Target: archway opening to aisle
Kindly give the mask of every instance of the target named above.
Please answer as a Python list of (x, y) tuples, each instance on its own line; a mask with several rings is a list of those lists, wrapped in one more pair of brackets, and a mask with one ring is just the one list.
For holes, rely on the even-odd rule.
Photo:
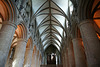
[(60, 54), (58, 49), (53, 45), (51, 45), (47, 47), (45, 51), (45, 58), (46, 56), (45, 60), (45, 64), (50, 65), (59, 65), (59, 63), (60, 57), (59, 59)]

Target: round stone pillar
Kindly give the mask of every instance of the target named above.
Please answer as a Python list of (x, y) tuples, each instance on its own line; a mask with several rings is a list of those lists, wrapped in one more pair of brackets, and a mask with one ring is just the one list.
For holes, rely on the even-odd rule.
[(47, 54), (45, 52), (44, 57), (44, 65), (47, 65)]
[(33, 60), (33, 62), (31, 66), (32, 67), (37, 67), (37, 52), (35, 50), (34, 54), (32, 62)]
[(3, 23), (2, 27), (0, 31), (0, 67), (5, 67), (6, 62), (10, 48), (12, 42), (13, 36), (15, 32), (15, 30), (17, 27), (15, 24), (9, 21), (3, 21), (5, 22), (1, 22)]
[(65, 67), (65, 54), (63, 52), (62, 58), (63, 60), (62, 61), (63, 63), (63, 67)]
[(69, 63), (68, 54), (68, 50), (66, 49), (65, 57), (66, 63), (65, 62), (66, 66), (67, 67), (69, 67)]
[(66, 58), (65, 53), (64, 51), (64, 53), (63, 56), (64, 54), (63, 59), (63, 67), (66, 67), (66, 61), (65, 56)]
[(37, 67), (39, 67), (39, 56), (37, 59)]
[(32, 60), (31, 67), (35, 67), (35, 52), (33, 50)]
[(26, 48), (25, 56), (24, 63), (24, 67), (31, 67), (32, 57), (33, 50), (29, 48)]
[(26, 43), (27, 43), (25, 39), (18, 39), (17, 44), (15, 50), (14, 59), (12, 65), (12, 67), (23, 67), (24, 61), (25, 52), (26, 48)]
[(41, 60), (39, 60), (39, 67), (41, 67)]
[(73, 45), (71, 41), (68, 47), (67, 46), (68, 52), (68, 57), (69, 63), (69, 67), (75, 67), (75, 60), (74, 56)]
[(79, 24), (79, 27), (83, 41), (85, 49), (87, 59), (88, 65), (88, 67), (100, 67), (100, 42), (96, 34), (96, 32), (92, 23), (95, 23), (91, 20), (86, 20), (82, 22)]
[(72, 40), (73, 44), (74, 53), (75, 59), (75, 63), (76, 67), (87, 67), (86, 59), (84, 49), (82, 42), (82, 39), (80, 38), (76, 38)]
[(38, 67), (39, 60), (39, 56), (37, 52), (36, 54), (36, 67)]

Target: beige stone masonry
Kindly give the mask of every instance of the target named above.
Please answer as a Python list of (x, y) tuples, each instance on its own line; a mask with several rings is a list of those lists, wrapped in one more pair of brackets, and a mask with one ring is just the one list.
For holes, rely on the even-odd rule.
[(24, 39), (18, 39), (18, 40), (15, 50), (14, 59), (12, 65), (12, 67), (23, 67), (24, 61), (25, 52), (26, 48), (26, 42), (28, 42)]
[(78, 67), (87, 67), (87, 63), (85, 55), (84, 48), (82, 43), (82, 39), (80, 38), (75, 38), (71, 41), (73, 42), (73, 46), (75, 58), (75, 66)]
[(79, 25), (79, 28), (81, 33), (82, 39), (84, 44), (86, 56), (88, 64), (88, 67), (100, 67), (100, 42), (96, 34), (96, 32), (92, 23), (95, 21), (91, 20), (84, 20), (86, 21), (82, 21)]
[(9, 21), (3, 21), (5, 22), (1, 22), (3, 23), (2, 27), (0, 31), (0, 67), (4, 67), (7, 59), (10, 48), (12, 42), (13, 36), (15, 32), (15, 30), (17, 26), (13, 23)]

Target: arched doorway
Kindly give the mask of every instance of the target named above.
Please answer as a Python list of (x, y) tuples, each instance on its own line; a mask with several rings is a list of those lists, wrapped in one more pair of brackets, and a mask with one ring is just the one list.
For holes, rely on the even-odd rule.
[(46, 57), (44, 61), (45, 61), (45, 66), (46, 64), (49, 65), (58, 65), (59, 63), (60, 57), (59, 59), (60, 54), (58, 50), (55, 46), (51, 44), (51, 45), (48, 46), (45, 51), (45, 57)]

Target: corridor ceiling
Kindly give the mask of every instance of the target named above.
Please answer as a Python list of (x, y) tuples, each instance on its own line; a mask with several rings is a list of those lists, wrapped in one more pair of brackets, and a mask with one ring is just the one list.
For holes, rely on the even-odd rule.
[(40, 35), (38, 36), (40, 37), (39, 41), (40, 39), (44, 48), (44, 51), (49, 45), (53, 45), (56, 46), (58, 50), (60, 50), (62, 41), (62, 38), (65, 36), (66, 32), (66, 27), (68, 27), (68, 23), (69, 21), (68, 19), (72, 13), (73, 9), (73, 5), (72, 5), (71, 1), (67, 0), (32, 0), (32, 9), (34, 14), (33, 14), (32, 18), (35, 18), (37, 25), (37, 30), (38, 30)]

